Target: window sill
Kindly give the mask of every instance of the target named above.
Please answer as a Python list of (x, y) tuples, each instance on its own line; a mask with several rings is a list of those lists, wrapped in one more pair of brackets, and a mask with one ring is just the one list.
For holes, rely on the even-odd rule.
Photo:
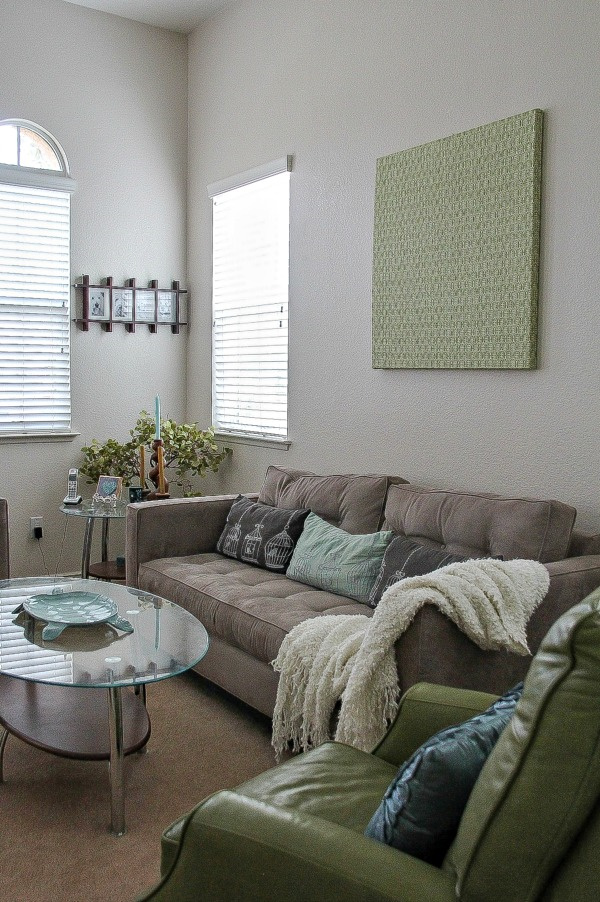
[(251, 435), (246, 435), (234, 433), (229, 433), (217, 432), (214, 437), (220, 442), (227, 444), (238, 444), (279, 449), (288, 450), (291, 444), (290, 439), (285, 439), (269, 438)]
[(0, 444), (9, 444), (16, 443), (20, 444), (33, 442), (40, 443), (67, 442), (72, 441), (81, 434), (77, 432), (67, 432), (63, 433), (51, 433), (29, 434), (25, 433), (21, 434), (0, 434)]

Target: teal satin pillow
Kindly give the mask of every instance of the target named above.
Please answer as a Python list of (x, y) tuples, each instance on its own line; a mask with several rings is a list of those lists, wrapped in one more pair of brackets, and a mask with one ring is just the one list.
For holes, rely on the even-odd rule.
[(510, 690), (485, 711), (464, 722), (442, 730), (426, 741), (400, 768), (365, 830), (365, 835), (437, 866), (441, 864), (456, 835), (463, 812), (483, 765), (512, 716), (523, 690), (522, 681)]
[(352, 535), (330, 524), (311, 512), (304, 522), (304, 528), (295, 547), (287, 572), (287, 578), (341, 595), (349, 597), (366, 604), (373, 584), (379, 572), (384, 553), (393, 536), (391, 530), (361, 535)]

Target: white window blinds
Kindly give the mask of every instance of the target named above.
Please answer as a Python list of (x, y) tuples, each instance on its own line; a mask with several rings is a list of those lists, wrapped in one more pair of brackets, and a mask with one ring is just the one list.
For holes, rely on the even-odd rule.
[(218, 431), (270, 438), (287, 438), (288, 337), (290, 157), (209, 188), (213, 201), (213, 424)]
[[(0, 590), (0, 672), (6, 672), (16, 676), (52, 682), (69, 683), (73, 681), (73, 673), (72, 654), (65, 652), (54, 652), (48, 648), (37, 648), (24, 638), (23, 629), (14, 624), (14, 610), (21, 599), (30, 596), (32, 592), (31, 588)], [(49, 585), (45, 591), (52, 592), (53, 586)], [(40, 586), (38, 592), (44, 592), (45, 587)]]
[(30, 434), (67, 432), (71, 424), (70, 396), (69, 305), (70, 192), (13, 184), (0, 184), (0, 434)]

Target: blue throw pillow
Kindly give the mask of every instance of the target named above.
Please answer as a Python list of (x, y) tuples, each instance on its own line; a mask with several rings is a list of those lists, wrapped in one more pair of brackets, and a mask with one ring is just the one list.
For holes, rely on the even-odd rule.
[(365, 835), (394, 847), (434, 865), (440, 865), (456, 834), (465, 807), (472, 789), (487, 758), (512, 715), (523, 690), (523, 682), (514, 687), (484, 712), (463, 723), (442, 730), (426, 741), (401, 767), (386, 792), (380, 805), (367, 826)]

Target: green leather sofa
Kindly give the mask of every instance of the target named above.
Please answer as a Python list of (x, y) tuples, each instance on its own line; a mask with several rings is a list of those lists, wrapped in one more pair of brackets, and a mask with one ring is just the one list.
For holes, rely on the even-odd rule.
[(515, 713), (487, 760), (467, 803), (455, 840), (439, 868), (362, 835), (399, 765), (432, 733), (485, 709), (495, 697), (487, 694), (426, 684), (415, 685), (404, 695), (396, 721), (372, 755), (333, 741), (297, 756), (232, 790), (215, 793), (164, 832), (162, 843), (162, 882), (142, 898), (159, 902), (210, 902), (313, 900), (321, 902), (417, 902), (531, 902), (598, 902), (600, 893), (600, 588), (564, 614), (548, 632), (533, 660)]

